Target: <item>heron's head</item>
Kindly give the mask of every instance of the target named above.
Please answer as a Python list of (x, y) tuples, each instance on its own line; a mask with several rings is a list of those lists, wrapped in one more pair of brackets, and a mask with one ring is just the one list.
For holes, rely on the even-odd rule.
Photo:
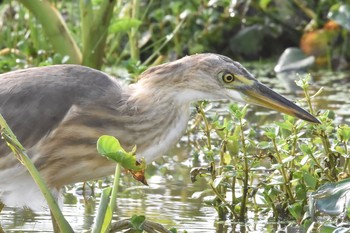
[(159, 94), (164, 97), (168, 96), (181, 102), (189, 102), (198, 100), (213, 99), (226, 99), (258, 105), (291, 115), (310, 122), (319, 123), (316, 118), (306, 111), (264, 85), (256, 79), (239, 63), (234, 61), (227, 57), (215, 54), (199, 54), (188, 56), (176, 61), (151, 68), (144, 73), (141, 77), (140, 84), (144, 84), (149, 89), (156, 87)]

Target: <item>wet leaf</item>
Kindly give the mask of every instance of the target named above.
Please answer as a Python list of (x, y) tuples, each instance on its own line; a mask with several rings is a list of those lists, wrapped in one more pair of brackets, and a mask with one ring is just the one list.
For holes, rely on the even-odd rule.
[(350, 205), (350, 179), (348, 179), (335, 183), (329, 183), (324, 185), (319, 188), (316, 192), (312, 193), (311, 198), (314, 202), (314, 204), (310, 203), (310, 206), (314, 206), (314, 212), (317, 211), (325, 213), (333, 216), (337, 216), (345, 212)]
[(340, 25), (350, 31), (350, 5), (348, 4), (343, 4), (339, 3), (332, 6), (328, 14), (328, 18), (329, 18), (335, 21)]
[(277, 64), (274, 69), (275, 73), (288, 72), (294, 71), (296, 72), (300, 72), (305, 70), (309, 67), (314, 64), (315, 58), (312, 56), (307, 56), (298, 48), (287, 48), (280, 57)]

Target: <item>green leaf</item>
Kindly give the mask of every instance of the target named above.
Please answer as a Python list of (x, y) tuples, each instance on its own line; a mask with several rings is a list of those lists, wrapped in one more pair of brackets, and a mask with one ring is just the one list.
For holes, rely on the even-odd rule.
[(135, 230), (143, 230), (143, 225), (146, 218), (144, 217), (146, 216), (140, 215), (133, 215), (130, 220), (132, 225)]
[[(110, 196), (112, 189), (113, 188), (107, 187), (109, 188), (105, 188), (102, 192), (102, 194), (96, 217), (95, 216), (94, 225), (92, 231), (92, 233), (96, 233), (105, 232), (101, 230), (103, 229), (107, 229), (111, 220), (111, 215), (112, 213), (109, 214), (108, 211), (108, 205)], [(108, 221), (109, 218), (109, 222)]]
[(121, 18), (117, 20), (112, 24), (110, 25), (109, 29), (111, 33), (127, 32), (130, 31), (131, 28), (136, 28), (140, 26), (142, 22), (139, 20), (131, 18)]
[(102, 228), (101, 232), (107, 232), (108, 229), (112, 220), (113, 215), (111, 210), (110, 206), (107, 206), (104, 219), (103, 222)]
[(130, 152), (126, 152), (121, 146), (119, 142), (115, 137), (106, 135), (102, 135), (98, 140), (97, 143), (97, 151), (103, 156), (108, 158), (109, 159), (121, 164), (125, 169), (136, 171), (144, 170), (146, 166), (146, 165), (143, 159), (140, 163), (136, 158), (134, 154), (135, 154), (135, 148)]
[(275, 124), (279, 126), (280, 128), (285, 129), (291, 131), (292, 131), (294, 126), (293, 125), (292, 123), (288, 121), (283, 121), (285, 122), (276, 122)]
[(317, 185), (318, 179), (311, 175), (309, 172), (305, 171), (303, 173), (303, 177), (305, 182), (307, 186), (313, 189), (316, 189)]
[(97, 142), (97, 149), (100, 154), (104, 155), (112, 153), (119, 150), (123, 150), (119, 142), (115, 137), (111, 136), (104, 135), (100, 137)]
[(265, 134), (268, 138), (273, 139), (277, 138), (276, 137), (276, 136), (275, 132), (269, 131), (270, 132), (265, 132)]
[(313, 153), (312, 152), (310, 148), (307, 144), (302, 144), (298, 147), (300, 147), (301, 151), (305, 154), (309, 155)]
[(288, 209), (291, 214), (295, 219), (299, 221), (300, 220), (302, 219), (303, 215), (303, 208), (301, 204), (301, 203), (298, 202), (288, 206)]
[(219, 177), (217, 177), (213, 182), (213, 187), (216, 188), (217, 188), (220, 183), (222, 182), (225, 177), (221, 176)]
[(171, 228), (168, 230), (172, 233), (177, 233), (178, 232), (176, 228)]

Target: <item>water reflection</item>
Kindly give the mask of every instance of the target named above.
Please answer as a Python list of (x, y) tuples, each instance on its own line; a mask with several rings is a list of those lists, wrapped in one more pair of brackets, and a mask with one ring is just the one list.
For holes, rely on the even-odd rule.
[[(204, 179), (200, 179), (192, 185), (189, 174), (191, 167), (200, 165), (201, 161), (194, 160), (193, 156), (196, 152), (192, 150), (188, 143), (204, 135), (198, 134), (184, 137), (180, 146), (168, 154), (172, 157), (166, 157), (149, 167), (147, 173), (149, 187), (141, 186), (133, 181), (129, 176), (124, 176), (122, 185), (117, 204), (117, 214), (114, 220), (129, 218), (133, 215), (145, 215), (148, 220), (159, 222), (169, 228), (176, 227), (180, 232), (184, 230), (191, 232), (273, 232), (277, 231), (292, 232), (302, 231), (297, 227), (286, 223), (272, 224), (268, 216), (258, 216), (254, 213), (249, 213), (249, 221), (243, 225), (226, 222), (216, 222), (216, 212), (212, 207), (205, 205), (202, 199), (196, 199), (190, 198), (194, 192), (207, 189), (207, 185)], [(322, 76), (315, 76), (315, 84), (311, 87), (315, 92), (322, 86), (325, 90), (315, 100), (316, 108), (321, 110), (330, 109), (335, 110), (337, 122), (350, 124), (350, 76), (343, 74), (323, 73)], [(100, 189), (104, 184), (99, 182), (94, 189), (86, 188), (87, 192), (84, 196), (81, 190), (82, 184), (69, 188), (65, 196), (65, 203), (63, 207), (64, 214), (76, 232), (80, 232), (91, 229), (98, 200)], [(52, 232), (51, 219), (48, 211), (34, 214), (29, 211), (9, 208), (5, 207), (0, 216), (1, 227), (7, 232)], [(248, 121), (253, 122), (252, 125), (260, 125), (266, 122), (281, 118), (279, 113), (257, 107), (251, 106), (247, 115)], [(263, 82), (272, 87), (278, 92), (294, 99), (302, 97), (302, 92), (287, 93), (278, 79), (258, 78)], [(219, 112), (226, 114), (227, 110), (223, 103), (214, 103), (214, 109), (211, 113)]]

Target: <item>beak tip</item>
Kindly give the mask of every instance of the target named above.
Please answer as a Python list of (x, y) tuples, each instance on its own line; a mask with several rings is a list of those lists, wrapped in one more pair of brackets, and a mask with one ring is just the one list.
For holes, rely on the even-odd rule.
[(313, 123), (317, 124), (321, 124), (321, 123), (317, 118), (312, 115), (308, 113), (305, 117), (305, 115), (298, 115), (298, 114), (295, 116), (303, 120)]

